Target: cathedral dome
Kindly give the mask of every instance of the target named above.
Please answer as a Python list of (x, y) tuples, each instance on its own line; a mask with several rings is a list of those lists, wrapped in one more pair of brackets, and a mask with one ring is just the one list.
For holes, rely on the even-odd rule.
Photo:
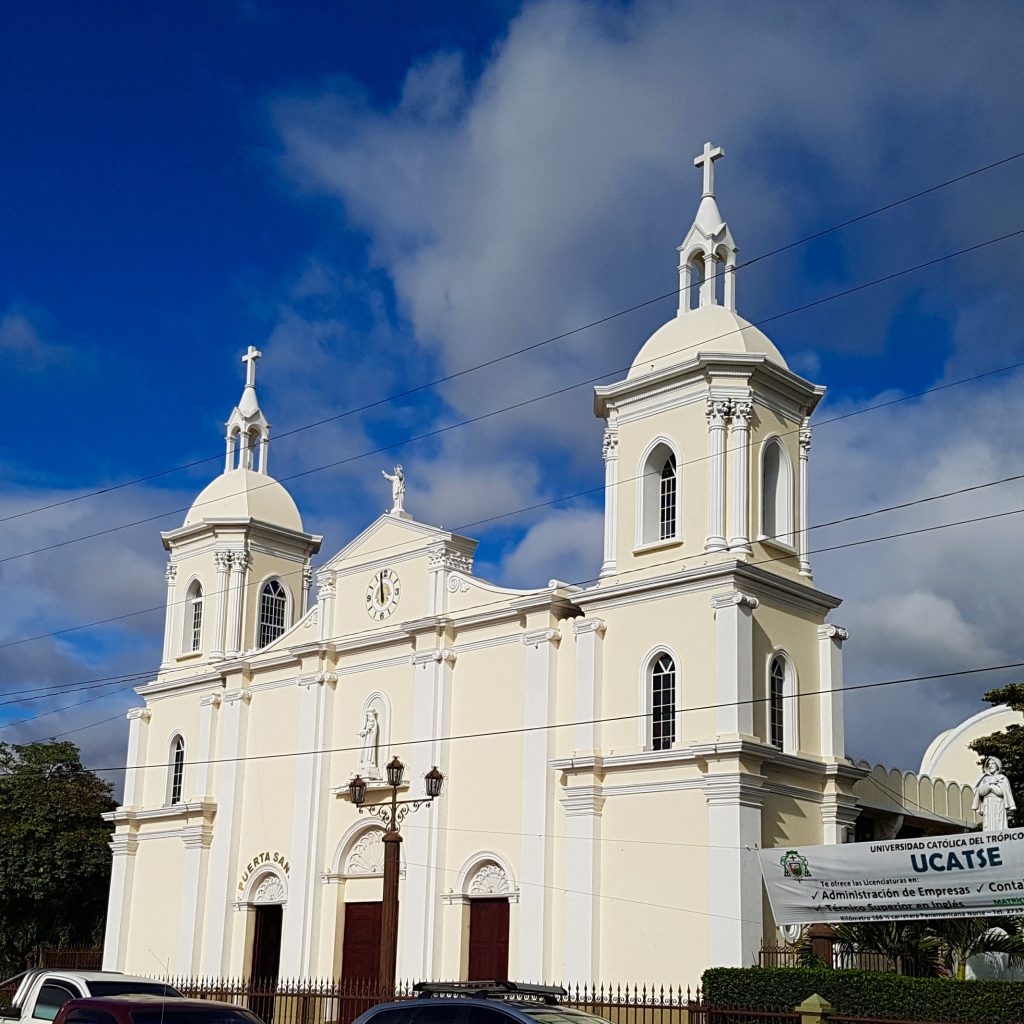
[(184, 526), (192, 526), (204, 520), (217, 519), (253, 519), (299, 532), (303, 530), (302, 520), (296, 504), (284, 486), (269, 476), (246, 468), (231, 469), (215, 478), (198, 496), (186, 516)]
[(629, 371), (627, 380), (673, 365), (686, 362), (701, 353), (754, 353), (766, 355), (773, 363), (788, 369), (781, 353), (764, 333), (734, 312), (720, 305), (709, 305), (685, 312), (666, 323), (649, 338), (640, 350)]

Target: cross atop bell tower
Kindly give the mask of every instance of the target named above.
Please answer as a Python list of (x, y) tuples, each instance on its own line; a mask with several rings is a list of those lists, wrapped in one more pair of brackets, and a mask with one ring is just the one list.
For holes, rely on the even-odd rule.
[(713, 147), (710, 142), (705, 142), (702, 154), (694, 159), (694, 167), (703, 167), (703, 190), (702, 197), (714, 197), (714, 162), (725, 155), (724, 149), (720, 147)]
[(714, 166), (716, 161), (725, 155), (724, 148), (706, 142), (701, 153), (694, 160), (694, 166), (703, 170), (703, 190), (695, 219), (682, 244), (678, 247), (679, 295), (678, 316), (707, 306), (720, 305), (732, 312), (736, 312), (735, 277), (737, 247), (718, 207), (715, 195)]
[(247, 364), (246, 387), (255, 387), (256, 361), (262, 357), (262, 352), (258, 350), (254, 346), (250, 344), (246, 353), (242, 358), (242, 362)]

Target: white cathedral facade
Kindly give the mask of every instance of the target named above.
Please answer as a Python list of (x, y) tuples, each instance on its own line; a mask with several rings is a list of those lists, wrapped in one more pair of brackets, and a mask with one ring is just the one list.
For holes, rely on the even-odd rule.
[(376, 975), (382, 886), (382, 822), (352, 805), (347, 784), (357, 771), (371, 779), (367, 804), (385, 798), (381, 769), (396, 754), (407, 764), (405, 797), (423, 795), (423, 775), (436, 764), (447, 778), (442, 796), (403, 822), (398, 975), (409, 979), (506, 976), (531, 981), (623, 980), (693, 984), (708, 965), (748, 965), (778, 935), (762, 892), (757, 847), (846, 842), (868, 822), (892, 833), (912, 823), (946, 832), (973, 820), (955, 788), (930, 783), (928, 812), (916, 780), (914, 807), (845, 756), (841, 688), (844, 629), (829, 619), (840, 600), (814, 587), (806, 538), (811, 417), (825, 390), (792, 372), (770, 339), (736, 314), (736, 246), (715, 200), (713, 176), (716, 148), (698, 157), (705, 181), (697, 216), (679, 250), (680, 310), (643, 344), (625, 380), (595, 389), (595, 413), (605, 421), (605, 552), (597, 583), (512, 591), (473, 575), (476, 541), (418, 521), (404, 509), (404, 479), (393, 474), (394, 507), (314, 570), (322, 538), (306, 532), (294, 500), (268, 473), (269, 427), (257, 401), (253, 348), (241, 400), (228, 422), (224, 471), (199, 495), (180, 528), (167, 532), (167, 611), (162, 665), (131, 713), (124, 803), (117, 811), (104, 966), (138, 973), (370, 977)]

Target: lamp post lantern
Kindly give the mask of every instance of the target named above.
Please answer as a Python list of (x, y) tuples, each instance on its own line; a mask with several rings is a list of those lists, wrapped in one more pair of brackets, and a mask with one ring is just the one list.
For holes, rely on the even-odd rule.
[(399, 800), (397, 794), (403, 783), (405, 766), (396, 755), (386, 766), (387, 785), (392, 789), (390, 802), (365, 807), (367, 782), (357, 774), (349, 783), (350, 800), (361, 812), (365, 809), (381, 818), (387, 828), (383, 837), (384, 849), (383, 891), (379, 969), (379, 982), (383, 991), (394, 987), (396, 971), (398, 923), (398, 887), (400, 871), (400, 850), (402, 838), (399, 828), (401, 821), (411, 812), (429, 804), (441, 794), (445, 777), (435, 765), (424, 777), (426, 798)]

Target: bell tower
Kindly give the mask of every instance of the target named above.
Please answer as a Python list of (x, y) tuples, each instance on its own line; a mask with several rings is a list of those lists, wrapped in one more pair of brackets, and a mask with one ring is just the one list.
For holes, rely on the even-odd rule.
[(736, 313), (737, 245), (715, 195), (715, 169), (725, 150), (708, 142), (693, 163), (703, 173), (703, 187), (695, 218), (678, 248), (679, 298), (676, 316), (656, 331), (641, 348), (625, 380), (595, 389), (595, 414), (606, 421), (603, 451), (606, 466), (603, 580), (669, 571), (669, 563), (682, 562), (672, 570), (728, 561), (756, 562), (772, 572), (810, 581), (811, 568), (806, 545), (807, 475), (811, 414), (826, 390), (794, 374), (770, 338)]
[(263, 354), (251, 345), (244, 357), (246, 379), (242, 395), (226, 423), (224, 470), (197, 497), (180, 528), (161, 534), (164, 546), (169, 554), (163, 668), (228, 661), (269, 646), (305, 614), (312, 577), (311, 558), (320, 549), (322, 538), (304, 531), (298, 507), (286, 489), (268, 474), (270, 426), (261, 409), (256, 390), (256, 362)]

